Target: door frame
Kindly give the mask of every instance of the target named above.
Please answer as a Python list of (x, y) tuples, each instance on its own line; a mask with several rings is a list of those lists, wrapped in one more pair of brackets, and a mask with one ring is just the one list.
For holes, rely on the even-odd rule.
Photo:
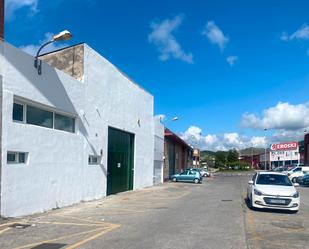
[(129, 134), (131, 137), (131, 151), (132, 149), (131, 163), (130, 161), (131, 166), (129, 172), (130, 172), (129, 179), (129, 187), (127, 191), (133, 190), (135, 185), (134, 183), (135, 179), (135, 161), (136, 155), (135, 157), (136, 147), (136, 136), (133, 132), (129, 132), (129, 131), (117, 128), (112, 126), (108, 126), (107, 129), (107, 167), (106, 186), (106, 194), (107, 196), (113, 194), (108, 191), (112, 189), (109, 188), (110, 175), (109, 170), (109, 162), (108, 158), (109, 154), (109, 139), (110, 139), (109, 135), (109, 131), (110, 129), (125, 133)]

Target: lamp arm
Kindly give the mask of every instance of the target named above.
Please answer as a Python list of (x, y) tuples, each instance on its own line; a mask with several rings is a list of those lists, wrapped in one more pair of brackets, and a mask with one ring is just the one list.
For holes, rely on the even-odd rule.
[(40, 53), (43, 48), (50, 44), (54, 42), (54, 40), (50, 40), (52, 41), (49, 41), (43, 44), (39, 49), (35, 57), (34, 66), (36, 69), (38, 66), (38, 58)]
[(37, 53), (35, 58), (38, 58), (41, 51), (44, 47), (54, 42), (54, 40), (50, 40), (52, 41), (49, 41), (42, 45), (39, 49)]

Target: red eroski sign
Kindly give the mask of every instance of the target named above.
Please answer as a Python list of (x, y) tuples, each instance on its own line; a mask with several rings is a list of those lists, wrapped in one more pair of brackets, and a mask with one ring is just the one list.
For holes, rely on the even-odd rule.
[(287, 143), (282, 143), (272, 144), (271, 146), (271, 150), (275, 151), (282, 150), (297, 150), (298, 148), (298, 142), (285, 142)]

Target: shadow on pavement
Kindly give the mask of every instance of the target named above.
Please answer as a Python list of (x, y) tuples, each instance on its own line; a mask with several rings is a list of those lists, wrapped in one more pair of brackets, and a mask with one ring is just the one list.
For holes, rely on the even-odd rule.
[(33, 249), (59, 249), (64, 247), (65, 245), (66, 247), (66, 244), (52, 243), (46, 243), (30, 248)]

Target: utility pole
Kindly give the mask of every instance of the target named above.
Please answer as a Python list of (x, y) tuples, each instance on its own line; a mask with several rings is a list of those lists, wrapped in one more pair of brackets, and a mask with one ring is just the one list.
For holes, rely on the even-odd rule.
[(0, 40), (4, 40), (4, 11), (5, 7), (4, 4), (4, 0), (0, 0)]

